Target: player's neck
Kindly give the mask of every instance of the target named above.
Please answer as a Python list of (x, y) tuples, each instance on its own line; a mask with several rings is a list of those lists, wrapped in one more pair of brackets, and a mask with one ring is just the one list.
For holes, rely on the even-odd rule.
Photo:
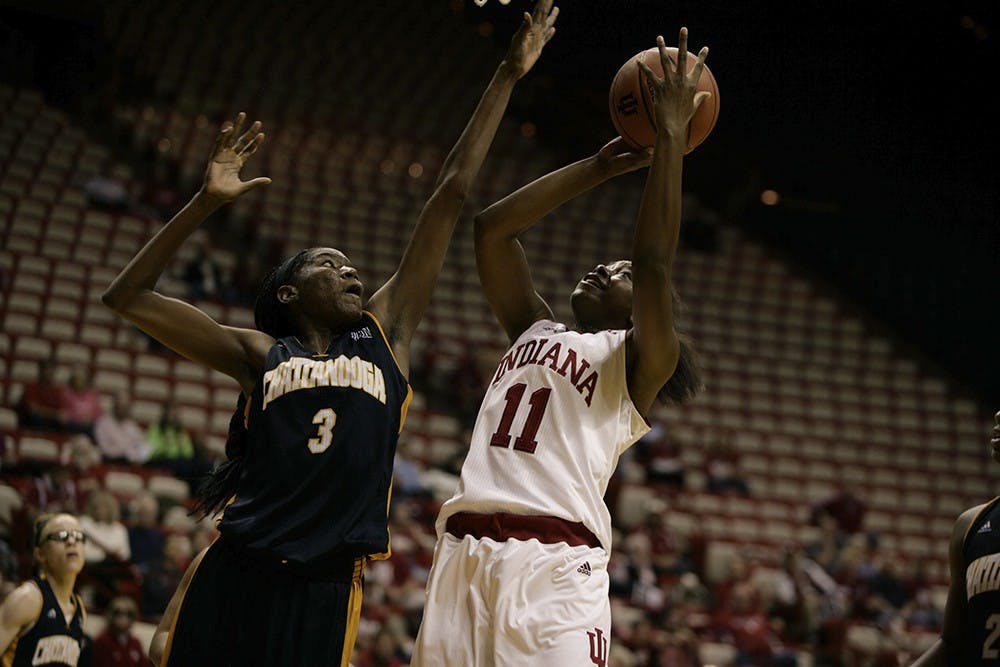
[(48, 582), (57, 600), (63, 605), (67, 605), (72, 604), (73, 596), (73, 590), (75, 583), (75, 577), (68, 575), (61, 575), (46, 571), (45, 578)]

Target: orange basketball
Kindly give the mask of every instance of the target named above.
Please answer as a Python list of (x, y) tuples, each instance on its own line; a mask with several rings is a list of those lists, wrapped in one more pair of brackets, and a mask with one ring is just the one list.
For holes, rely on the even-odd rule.
[[(643, 75), (635, 61), (639, 58), (659, 76), (664, 76), (658, 49), (654, 47), (637, 54), (625, 62), (614, 77), (610, 90), (609, 103), (612, 120), (617, 131), (628, 144), (637, 149), (652, 147), (655, 141), (656, 129), (653, 111), (653, 98), (651, 88), (643, 83)], [(707, 65), (703, 68), (697, 90), (711, 92), (711, 97), (704, 101), (694, 114), (689, 126), (687, 154), (703, 142), (715, 126), (718, 117), (720, 104), (718, 85)], [(676, 68), (677, 47), (666, 47), (671, 64)], [(697, 56), (688, 52), (687, 67), (689, 73), (697, 61)]]

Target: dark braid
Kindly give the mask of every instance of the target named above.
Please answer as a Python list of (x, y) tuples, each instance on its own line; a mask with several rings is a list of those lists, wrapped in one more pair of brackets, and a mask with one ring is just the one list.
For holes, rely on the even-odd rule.
[[(680, 347), (680, 351), (677, 365), (673, 374), (657, 394), (659, 400), (664, 403), (681, 404), (696, 396), (703, 388), (700, 365), (693, 341), (689, 336), (678, 330), (677, 335)], [(672, 289), (672, 308), (674, 315), (675, 327), (684, 308), (676, 289)]]
[[(192, 514), (213, 515), (221, 511), (236, 493), (243, 470), (244, 456), (247, 444), (247, 397), (242, 391), (238, 397), (236, 407), (230, 422), (225, 449), (227, 460), (217, 465), (199, 486)], [(255, 325), (257, 329), (277, 339), (294, 334), (294, 326), (285, 306), (278, 298), (278, 290), (282, 285), (289, 284), (296, 275), (308, 256), (308, 250), (303, 250), (270, 271), (258, 290), (254, 308)]]

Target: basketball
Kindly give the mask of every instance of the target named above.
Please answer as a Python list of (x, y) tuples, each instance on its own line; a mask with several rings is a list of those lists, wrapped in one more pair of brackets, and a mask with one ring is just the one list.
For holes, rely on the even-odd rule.
[[(643, 75), (635, 61), (639, 58), (659, 76), (664, 76), (658, 49), (654, 47), (636, 54), (625, 62), (614, 77), (609, 94), (609, 106), (613, 123), (620, 136), (635, 149), (653, 147), (657, 129), (654, 120), (652, 91), (648, 85), (643, 85)], [(716, 124), (720, 106), (718, 85), (707, 64), (703, 69), (698, 85), (698, 91), (708, 91), (712, 96), (704, 101), (695, 113), (689, 125), (687, 154), (705, 140)], [(668, 46), (666, 50), (672, 64), (676, 67), (677, 48)], [(697, 55), (688, 52), (687, 69), (691, 72), (697, 61)]]

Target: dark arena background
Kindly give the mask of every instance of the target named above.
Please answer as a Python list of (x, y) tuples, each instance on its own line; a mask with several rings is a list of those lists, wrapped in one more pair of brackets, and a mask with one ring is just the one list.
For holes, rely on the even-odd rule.
[[(391, 514), (393, 557), (369, 568), (355, 666), (406, 665), (421, 614), (437, 509), (451, 494), (481, 392), (506, 343), (478, 287), (472, 243), (472, 215), (507, 193), (560, 164), (590, 155), (614, 136), (606, 97), (612, 77), (625, 59), (688, 26), (692, 52), (705, 44), (721, 93), (721, 115), (713, 134), (685, 160), (685, 228), (674, 277), (686, 305), (682, 325), (697, 343), (705, 369), (706, 391), (685, 408), (657, 407), (651, 433), (625, 454), (607, 495), (617, 531), (610, 569), (614, 632), (608, 665), (907, 665), (936, 639), (943, 618), (949, 536), (958, 513), (997, 494), (1000, 465), (991, 461), (989, 435), (1000, 397), (996, 302), (1000, 265), (996, 4), (987, 2), (683, 2), (563, 0), (555, 38), (516, 92), (460, 223), (430, 309), (417, 334), (411, 380), (416, 394), (401, 438)], [(274, 180), (214, 216), (182, 250), (158, 289), (193, 302), (223, 323), (252, 327), (251, 303), (262, 271), (303, 246), (328, 244), (345, 250), (371, 286), (390, 274), (436, 174), (529, 4), (438, 0), (407, 2), (0, 2), (0, 558), (4, 595), (32, 571), (30, 523), (36, 513), (57, 507), (92, 516), (98, 530), (127, 530), (133, 545), (126, 558), (94, 554), (80, 581), (95, 635), (115, 594), (134, 598), (141, 612), (133, 630), (145, 644), (189, 558), (215, 536), (213, 526), (188, 516), (194, 477), (221, 457), (237, 385), (156, 346), (101, 304), (100, 295), (133, 254), (197, 189), (218, 126), (241, 110), (263, 121), (269, 138), (248, 171)], [(537, 286), (566, 322), (569, 287), (594, 264), (628, 255), (644, 172), (611, 182), (560, 209), (524, 239)], [(56, 384), (99, 395), (105, 414), (123, 400), (141, 429), (156, 429), (170, 411), (194, 448), (184, 457), (129, 461), (111, 458), (85, 434), (25, 426), (18, 404), (47, 359), (54, 363)], [(110, 494), (114, 511), (98, 511)]]

